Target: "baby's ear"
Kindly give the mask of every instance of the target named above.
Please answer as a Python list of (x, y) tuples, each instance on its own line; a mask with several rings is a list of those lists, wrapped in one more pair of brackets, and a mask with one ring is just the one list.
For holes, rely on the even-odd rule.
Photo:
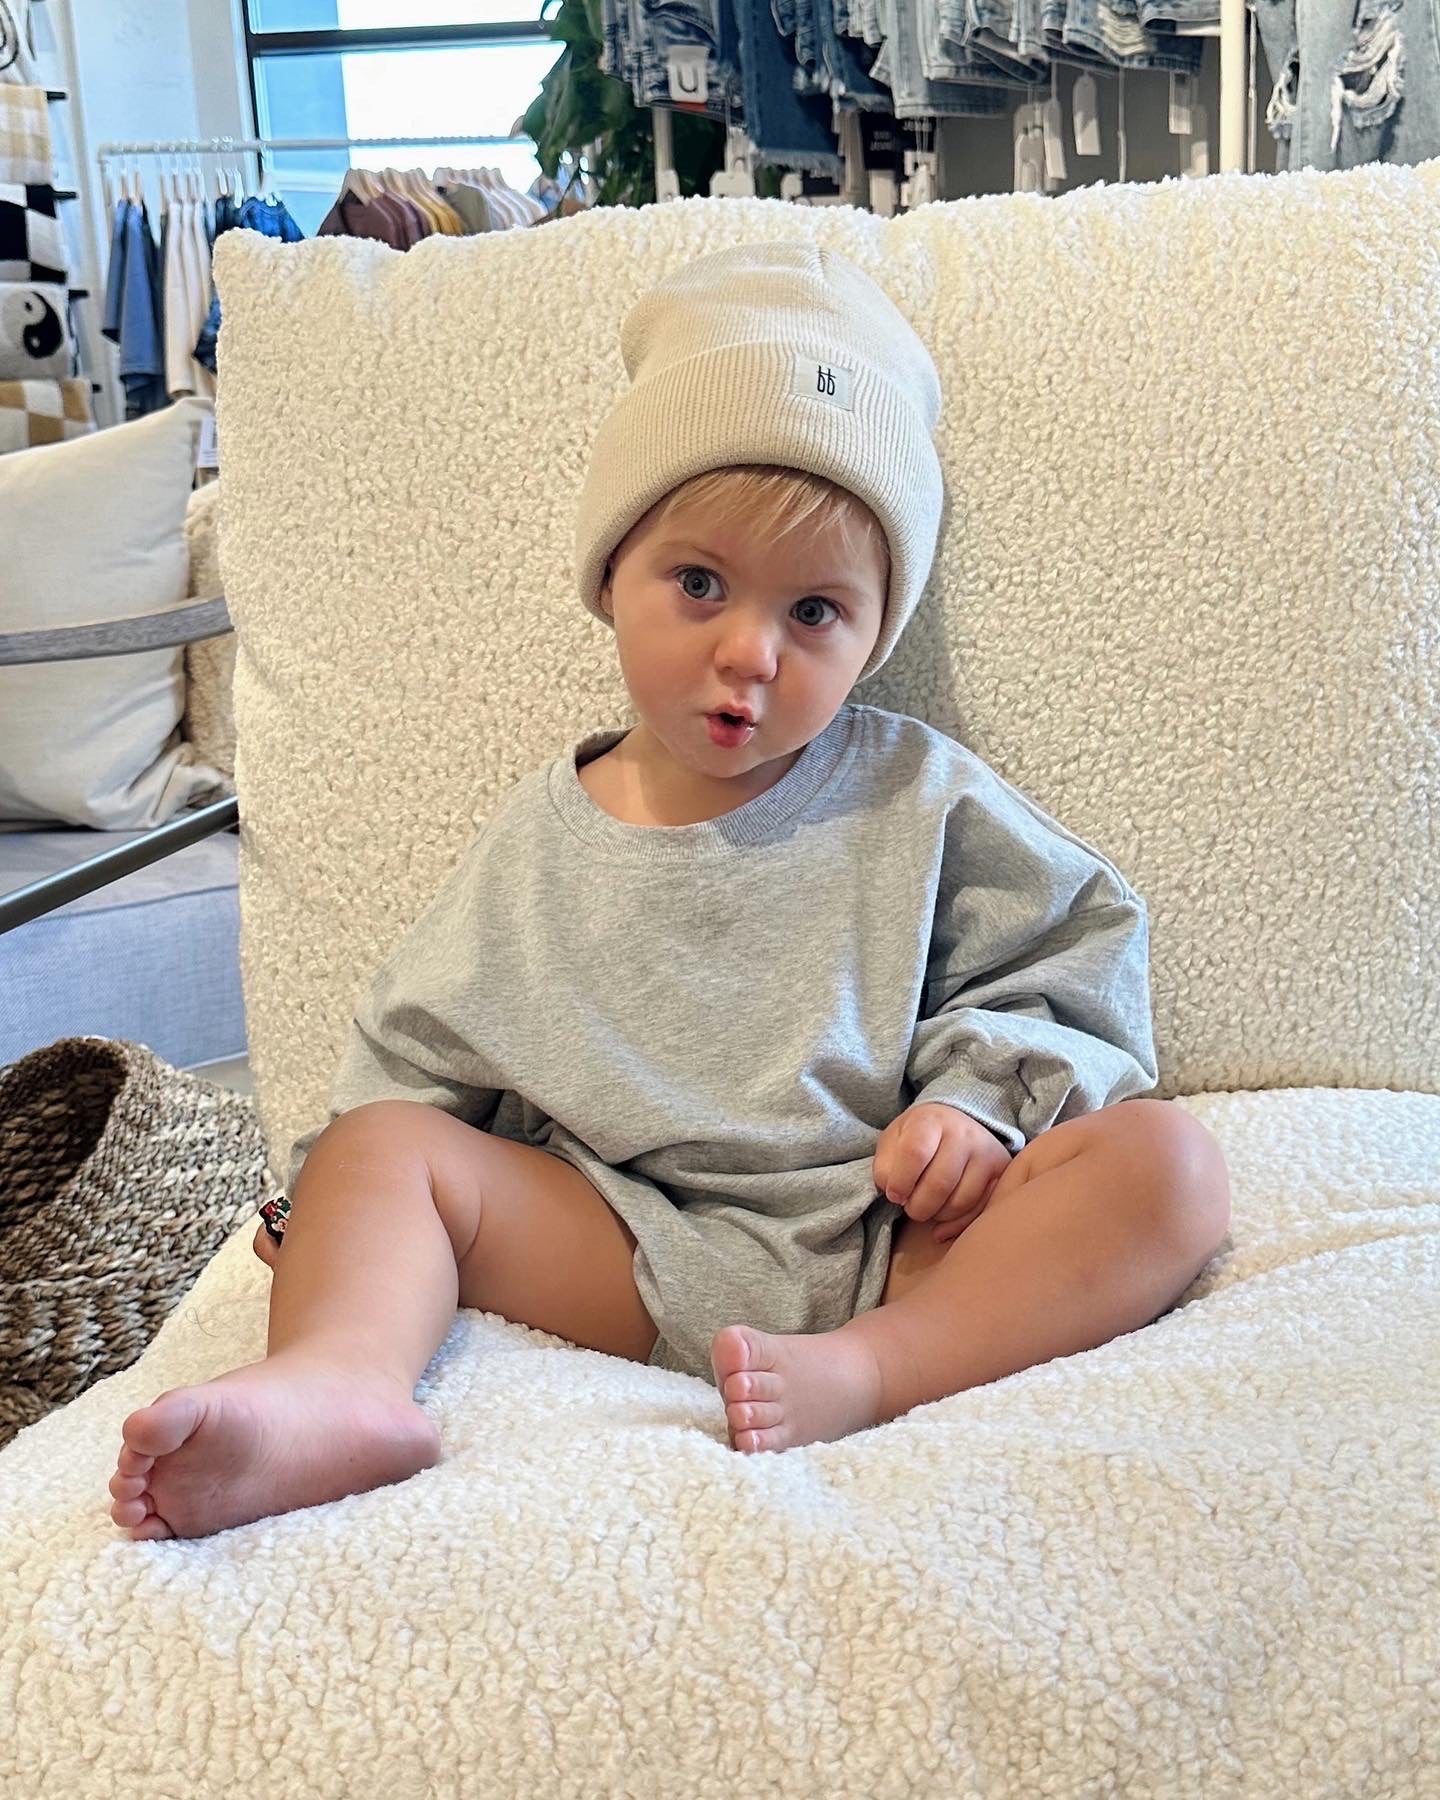
[(611, 595), (612, 581), (612, 564), (607, 562), (599, 594), (599, 600), (603, 613), (613, 621), (613, 607)]

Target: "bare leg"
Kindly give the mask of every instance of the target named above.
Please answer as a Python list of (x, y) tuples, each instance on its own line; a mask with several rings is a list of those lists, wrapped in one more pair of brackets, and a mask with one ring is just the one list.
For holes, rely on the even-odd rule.
[(450, 1329), (457, 1305), (500, 1314), (603, 1352), (645, 1361), (657, 1334), (633, 1282), (634, 1238), (592, 1184), (574, 1167), (542, 1149), (491, 1136), (435, 1108), (407, 1100), (362, 1105), (339, 1118), (317, 1139), (297, 1181), (284, 1243), (268, 1261), (274, 1272), (266, 1358), (198, 1386), (174, 1390), (125, 1419), (110, 1516), (136, 1538), (200, 1535), (406, 1479), (439, 1460), (439, 1432), (412, 1398), (416, 1382)]
[[(806, 1336), (771, 1334), (733, 1325), (716, 1334), (711, 1358), (735, 1449), (780, 1450), (865, 1429), (932, 1400), (1101, 1344), (1153, 1321), (1179, 1298), (1209, 1261), (1229, 1227), (1229, 1190), (1223, 1155), (1213, 1136), (1190, 1115), (1169, 1103), (1132, 1100), (1053, 1128), (1027, 1146), (1005, 1170), (984, 1211), (936, 1259), (926, 1274), (836, 1331)], [(897, 1241), (930, 1230), (905, 1219), (896, 1232)]]
[(337, 1120), (316, 1142), (295, 1186), (283, 1254), (275, 1263), (266, 1358), (199, 1386), (172, 1390), (125, 1419), (110, 1516), (134, 1538), (205, 1535), (270, 1514), (310, 1506), (408, 1477), (439, 1459), (439, 1431), (412, 1399), (414, 1385), (453, 1321), (457, 1296), (457, 1258), (447, 1224), (436, 1208), (419, 1134), (379, 1109), (360, 1109)]

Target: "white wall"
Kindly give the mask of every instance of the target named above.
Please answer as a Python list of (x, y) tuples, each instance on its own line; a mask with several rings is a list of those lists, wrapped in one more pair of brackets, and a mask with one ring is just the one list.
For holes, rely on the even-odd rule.
[[(96, 153), (103, 143), (251, 135), (249, 90), (244, 63), (240, 0), (48, 0), (42, 9), (54, 57), (46, 79), (70, 92), (70, 104), (52, 108), (58, 139), (68, 131), (73, 155), (63, 170), (65, 183), (79, 189), (78, 226), (71, 238), (82, 285), (88, 287), (93, 298), (80, 304), (77, 321), (87, 368), (103, 384), (96, 411), (105, 424), (123, 417), (123, 402), (115, 373), (116, 349), (98, 333), (109, 254), (110, 210), (100, 185)], [(151, 170), (151, 193), (160, 164), (153, 158), (140, 165)]]

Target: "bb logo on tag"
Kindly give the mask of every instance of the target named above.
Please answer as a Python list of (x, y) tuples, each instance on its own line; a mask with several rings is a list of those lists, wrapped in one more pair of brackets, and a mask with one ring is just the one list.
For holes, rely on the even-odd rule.
[(846, 368), (804, 357), (796, 357), (794, 364), (791, 392), (796, 395), (824, 401), (831, 405), (847, 410), (852, 410), (851, 384), (853, 372)]

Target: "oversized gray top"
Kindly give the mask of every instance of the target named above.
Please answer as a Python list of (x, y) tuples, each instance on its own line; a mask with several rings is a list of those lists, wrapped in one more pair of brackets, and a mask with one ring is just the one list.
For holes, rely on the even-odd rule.
[[(626, 734), (604, 729), (515, 784), (373, 979), (335, 1073), (327, 1118), (382, 1097), (427, 1101), (482, 1129), (562, 1155), (588, 1177), (634, 1232), (636, 1285), (661, 1333), (651, 1363), (712, 1380), (707, 1352), (715, 1331), (732, 1322), (783, 1332), (827, 1331), (879, 1303), (897, 1208), (876, 1193), (871, 1162), (881, 1131), (917, 1100), (955, 1105), (992, 1130), (1013, 1154), (1052, 1125), (1152, 1089), (1157, 1077), (1149, 993), (1147, 908), (1115, 866), (956, 741), (910, 716), (848, 703), (771, 790), (712, 821), (672, 827), (623, 823), (598, 807), (576, 770)], [(291, 1187), (322, 1123), (291, 1147)]]

